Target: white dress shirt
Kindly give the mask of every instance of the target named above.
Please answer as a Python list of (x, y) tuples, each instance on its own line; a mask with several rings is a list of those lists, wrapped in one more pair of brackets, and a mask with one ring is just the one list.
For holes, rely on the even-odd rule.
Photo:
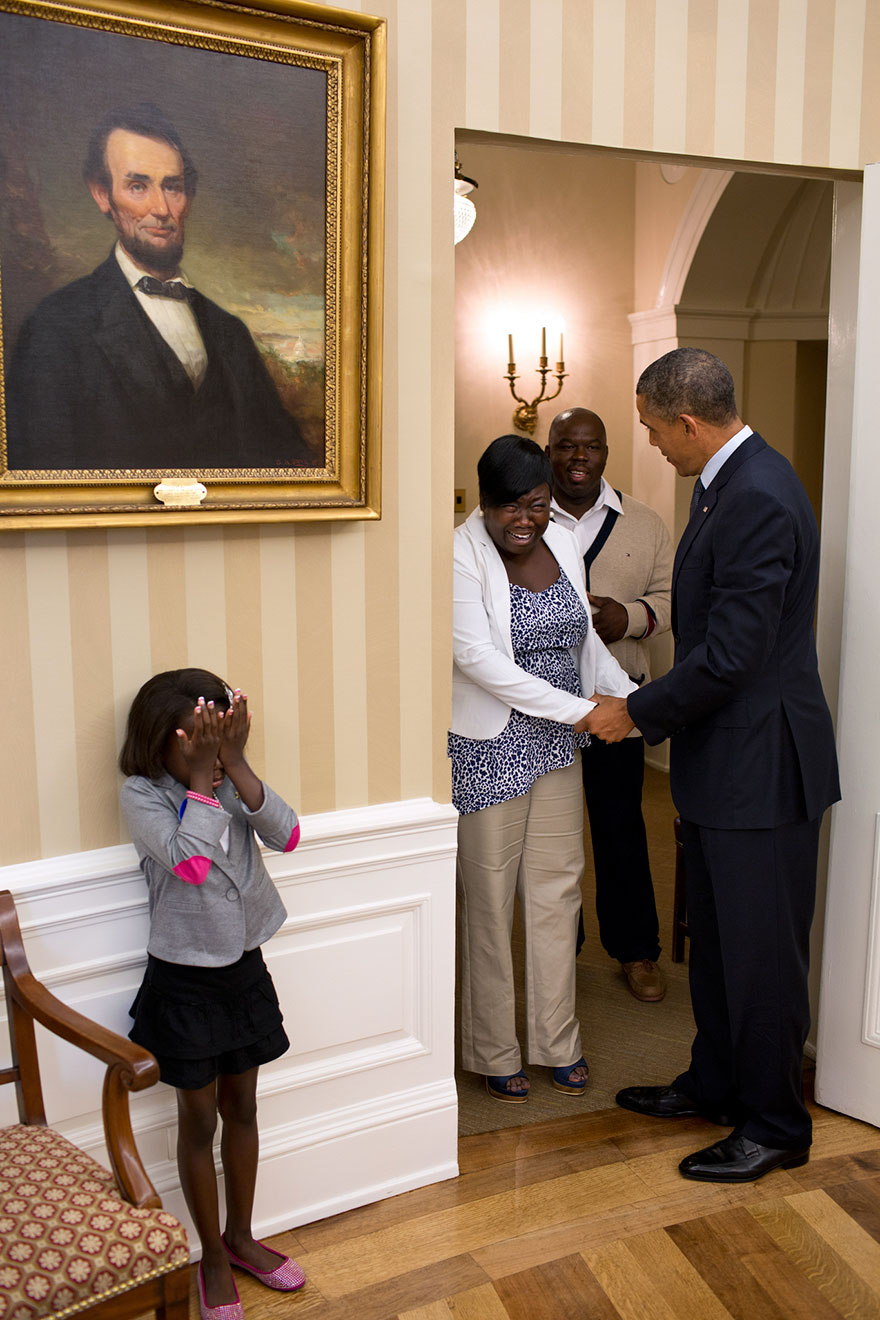
[(704, 490), (708, 487), (723, 465), (738, 447), (753, 433), (751, 427), (745, 425), (718, 450), (708, 461), (700, 474), (700, 480)]
[[(617, 494), (604, 477), (602, 477), (598, 496), (593, 506), (577, 518), (562, 508), (557, 502), (555, 498), (551, 499), (551, 513), (553, 520), (564, 526), (573, 533), (577, 542), (581, 555), (585, 555), (592, 545), (604, 522), (608, 509), (613, 510), (624, 517), (624, 509)], [(639, 636), (644, 636), (652, 625), (649, 612), (643, 604), (645, 619), (644, 631)], [(597, 613), (597, 607), (591, 606), (592, 614)]]
[[(118, 241), (115, 248), (115, 256), (139, 303), (163, 339), (173, 351), (196, 390), (203, 381), (207, 367), (207, 352), (193, 311), (188, 301), (154, 295), (146, 294), (135, 287), (146, 272), (135, 264)], [(184, 276), (180, 275), (173, 281), (192, 287)]]
[(608, 509), (612, 509), (622, 516), (623, 508), (617, 494), (604, 477), (602, 477), (599, 492), (593, 506), (577, 518), (563, 509), (554, 498), (551, 502), (551, 512), (553, 519), (573, 533), (582, 556), (586, 554), (603, 524)]

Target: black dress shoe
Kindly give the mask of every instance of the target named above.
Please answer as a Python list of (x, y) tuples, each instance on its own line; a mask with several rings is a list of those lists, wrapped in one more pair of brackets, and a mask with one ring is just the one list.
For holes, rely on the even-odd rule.
[(754, 1181), (777, 1168), (795, 1168), (803, 1165), (809, 1160), (809, 1147), (797, 1149), (777, 1149), (761, 1145), (735, 1133), (713, 1145), (685, 1157), (678, 1166), (683, 1177), (703, 1181), (737, 1183)]
[(652, 1116), (680, 1118), (689, 1117), (702, 1117), (720, 1126), (734, 1126), (737, 1120), (731, 1115), (701, 1109), (693, 1099), (670, 1085), (666, 1086), (639, 1086), (624, 1088), (616, 1094), (616, 1102), (619, 1106), (634, 1112)]

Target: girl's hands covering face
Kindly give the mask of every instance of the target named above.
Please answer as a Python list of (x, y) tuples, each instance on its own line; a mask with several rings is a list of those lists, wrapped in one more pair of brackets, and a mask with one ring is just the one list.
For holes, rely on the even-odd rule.
[(213, 702), (206, 703), (201, 697), (191, 716), (186, 718), (168, 739), (164, 757), (166, 768), (176, 780), (197, 791), (209, 794), (223, 776), (219, 761), (224, 713), (216, 708)]
[(244, 759), (244, 749), (247, 742), (252, 716), (247, 712), (247, 695), (236, 689), (233, 695), (232, 704), (223, 719), (219, 755), (222, 765), (228, 770), (240, 764)]

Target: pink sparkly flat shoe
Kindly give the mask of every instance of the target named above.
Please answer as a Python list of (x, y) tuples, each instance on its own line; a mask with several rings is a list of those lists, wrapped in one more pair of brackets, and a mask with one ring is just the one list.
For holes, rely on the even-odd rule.
[[(284, 1292), (296, 1291), (304, 1285), (306, 1277), (302, 1269), (292, 1258), (286, 1257), (261, 1243), (264, 1249), (279, 1260), (279, 1265), (271, 1271), (261, 1271), (238, 1257), (227, 1244), (224, 1235), (221, 1240), (228, 1257), (233, 1265), (248, 1272), (267, 1287)], [(235, 1320), (234, 1317), (219, 1317), (215, 1320)], [(206, 1320), (214, 1320), (213, 1316)]]
[(244, 1311), (236, 1287), (236, 1302), (213, 1307), (208, 1306), (205, 1300), (204, 1279), (201, 1263), (200, 1262), (197, 1274), (198, 1281), (200, 1320), (244, 1320)]

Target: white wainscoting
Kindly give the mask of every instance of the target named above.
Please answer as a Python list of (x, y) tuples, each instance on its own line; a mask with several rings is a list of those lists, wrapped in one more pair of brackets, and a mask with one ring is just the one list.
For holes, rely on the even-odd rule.
[[(452, 808), (420, 799), (302, 818), (302, 843), (292, 855), (266, 854), (266, 861), (288, 911), (288, 920), (264, 950), (279, 994), (292, 1044), (287, 1055), (261, 1070), (259, 1088), (261, 1146), (255, 1224), (261, 1234), (288, 1228), (457, 1174), (457, 1103), (453, 1077), (454, 867), (457, 816)], [(125, 846), (0, 868), (0, 887), (14, 894), (32, 968), (59, 998), (125, 1035), (131, 1022), (127, 1011), (142, 977), (148, 926), (146, 891), (133, 848)], [(106, 1164), (100, 1113), (101, 1066), (40, 1030), (39, 1047), (49, 1121)], [(188, 1223), (175, 1162), (176, 1122), (174, 1092), (161, 1084), (131, 1100), (138, 1147), (165, 1205)], [(17, 1121), (11, 1087), (0, 1090), (0, 1123)], [(8, 1040), (4, 1029), (0, 1053), (8, 1062)]]

